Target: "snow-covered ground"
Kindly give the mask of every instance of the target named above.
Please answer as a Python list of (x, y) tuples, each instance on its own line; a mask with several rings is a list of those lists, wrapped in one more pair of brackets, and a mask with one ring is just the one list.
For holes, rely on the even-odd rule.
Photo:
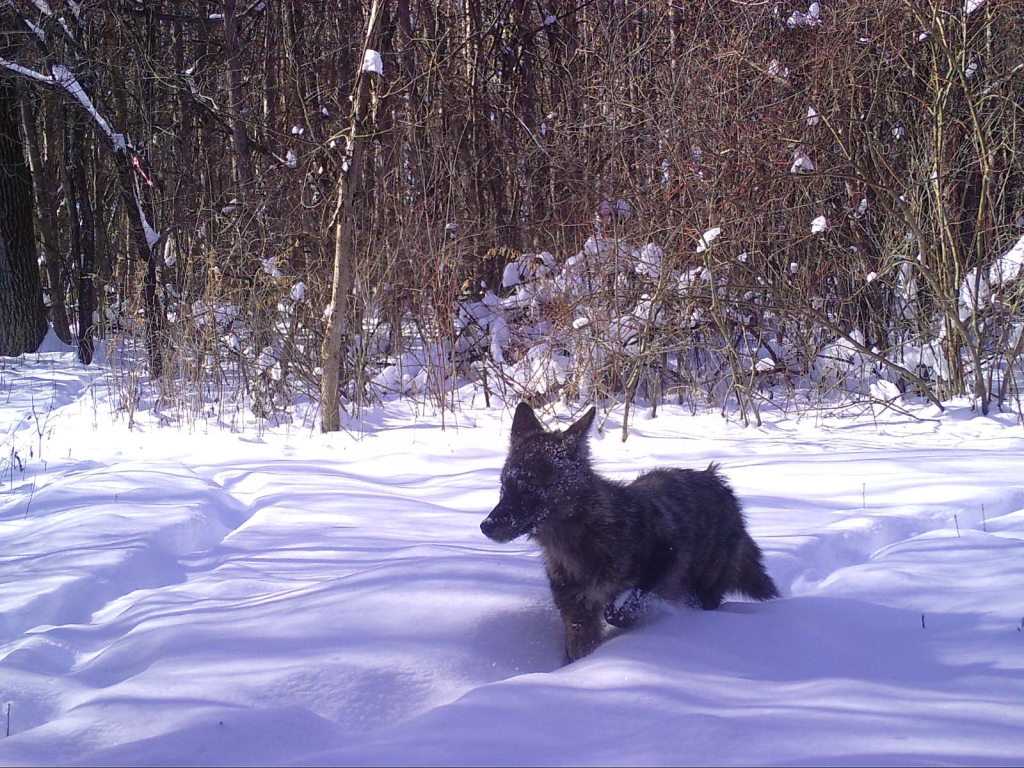
[[(785, 597), (765, 604), (730, 602), (714, 613), (664, 606), (642, 627), (614, 635), (590, 657), (563, 667), (562, 631), (536, 549), (526, 540), (503, 546), (488, 542), (477, 526), (495, 502), (512, 409), (469, 407), (443, 419), (400, 403), (369, 412), (361, 440), (296, 425), (234, 434), (201, 424), (183, 430), (160, 427), (150, 413), (137, 413), (133, 430), (112, 407), (103, 368), (83, 368), (65, 350), (0, 360), (0, 764), (224, 765), (229, 764), (1020, 764), (1024, 756), (1024, 431), (1014, 413), (979, 417), (963, 406), (877, 411), (852, 420), (768, 415), (761, 429), (665, 406), (654, 420), (639, 413), (624, 444), (619, 438), (620, 411), (613, 411), (591, 444), (598, 469), (621, 480), (659, 463), (701, 468), (718, 460), (746, 506), (749, 524)], [(549, 425), (573, 415), (563, 409), (543, 417)]]

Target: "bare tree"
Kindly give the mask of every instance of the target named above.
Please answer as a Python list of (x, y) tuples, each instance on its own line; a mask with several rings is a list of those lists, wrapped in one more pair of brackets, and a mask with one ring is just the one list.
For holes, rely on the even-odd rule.
[(370, 128), (369, 122), (373, 80), (382, 74), (377, 67), (381, 55), (376, 49), (382, 16), (387, 12), (385, 0), (372, 0), (363, 47), (362, 65), (356, 79), (350, 124), (346, 136), (346, 150), (338, 180), (333, 224), (335, 248), (331, 296), (322, 358), (323, 376), (321, 393), (322, 401), (321, 428), (324, 432), (337, 431), (340, 427), (338, 388), (349, 331), (353, 324), (351, 298), (356, 254), (356, 225), (354, 202), (360, 186), (365, 144)]

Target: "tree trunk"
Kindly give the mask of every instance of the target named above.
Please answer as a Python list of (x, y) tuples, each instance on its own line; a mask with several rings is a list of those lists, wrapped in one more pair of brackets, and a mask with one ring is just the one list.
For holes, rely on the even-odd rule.
[[(66, 304), (65, 257), (58, 244), (57, 225), (56, 183), (52, 168), (48, 173), (42, 158), (39, 135), (36, 130), (36, 116), (33, 112), (28, 91), (23, 84), (19, 83), (24, 141), (35, 193), (36, 216), (42, 248), (45, 257), (44, 266), (49, 284), (50, 316), (55, 332), (62, 342), (71, 345), (72, 339)], [(53, 120), (43, 108), (40, 116), (44, 123), (44, 136)]]
[(228, 79), (228, 103), (231, 114), (232, 142), (235, 157), (236, 179), (244, 195), (248, 189), (252, 176), (248, 135), (245, 121), (243, 117), (243, 76), (240, 63), (241, 49), (238, 33), (238, 26), (236, 0), (225, 0), (223, 4), (225, 41), (227, 57)]
[[(350, 317), (350, 298), (352, 290), (356, 245), (353, 205), (360, 178), (371, 96), (372, 73), (363, 71), (361, 60), (354, 88), (353, 108), (348, 136), (347, 157), (341, 168), (337, 188), (337, 199), (334, 217), (335, 254), (330, 303), (322, 359), (323, 374), (321, 383), (322, 411), (321, 429), (325, 432), (340, 430), (339, 384)], [(363, 50), (374, 48), (385, 9), (385, 0), (373, 0)]]
[(87, 177), (86, 160), (87, 151), (85, 127), (81, 115), (70, 113), (68, 121), (68, 164), (67, 177), (69, 188), (68, 200), (74, 250), (73, 255), (77, 266), (78, 322), (78, 356), (80, 361), (87, 365), (92, 362), (94, 347), (94, 327), (95, 291), (94, 286), (95, 260), (95, 229), (92, 200)]
[(19, 101), (16, 89), (10, 81), (0, 78), (0, 210), (4, 211), (0, 219), (0, 355), (16, 355), (37, 350), (45, 336), (47, 325), (40, 277), (36, 255), (33, 221), (33, 195), (30, 171), (25, 161), (22, 142), (18, 127)]

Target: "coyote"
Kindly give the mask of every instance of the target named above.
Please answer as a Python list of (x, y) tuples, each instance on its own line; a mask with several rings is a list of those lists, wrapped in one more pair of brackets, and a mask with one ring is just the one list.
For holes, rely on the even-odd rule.
[(564, 621), (566, 653), (570, 662), (590, 654), (602, 640), (606, 624), (627, 628), (643, 617), (652, 595), (710, 610), (718, 608), (726, 593), (739, 592), (759, 601), (779, 597), (778, 589), (763, 567), (761, 550), (747, 532), (740, 503), (713, 462), (705, 471), (671, 468), (652, 469), (626, 485), (600, 477), (591, 467), (587, 434), (596, 414), (593, 407), (563, 432), (545, 430), (528, 404), (519, 404), (512, 423), (510, 449), (501, 474), (501, 501), (481, 524), (482, 533), (496, 542), (507, 542), (526, 534), (541, 545), (553, 599)]

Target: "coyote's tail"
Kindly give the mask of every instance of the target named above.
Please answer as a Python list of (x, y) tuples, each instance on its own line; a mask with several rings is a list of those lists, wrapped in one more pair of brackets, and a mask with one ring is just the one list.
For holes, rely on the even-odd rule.
[(762, 554), (758, 546), (752, 539), (748, 539), (742, 557), (738, 589), (752, 599), (763, 601), (780, 597), (780, 593), (775, 583), (765, 570), (762, 560)]

